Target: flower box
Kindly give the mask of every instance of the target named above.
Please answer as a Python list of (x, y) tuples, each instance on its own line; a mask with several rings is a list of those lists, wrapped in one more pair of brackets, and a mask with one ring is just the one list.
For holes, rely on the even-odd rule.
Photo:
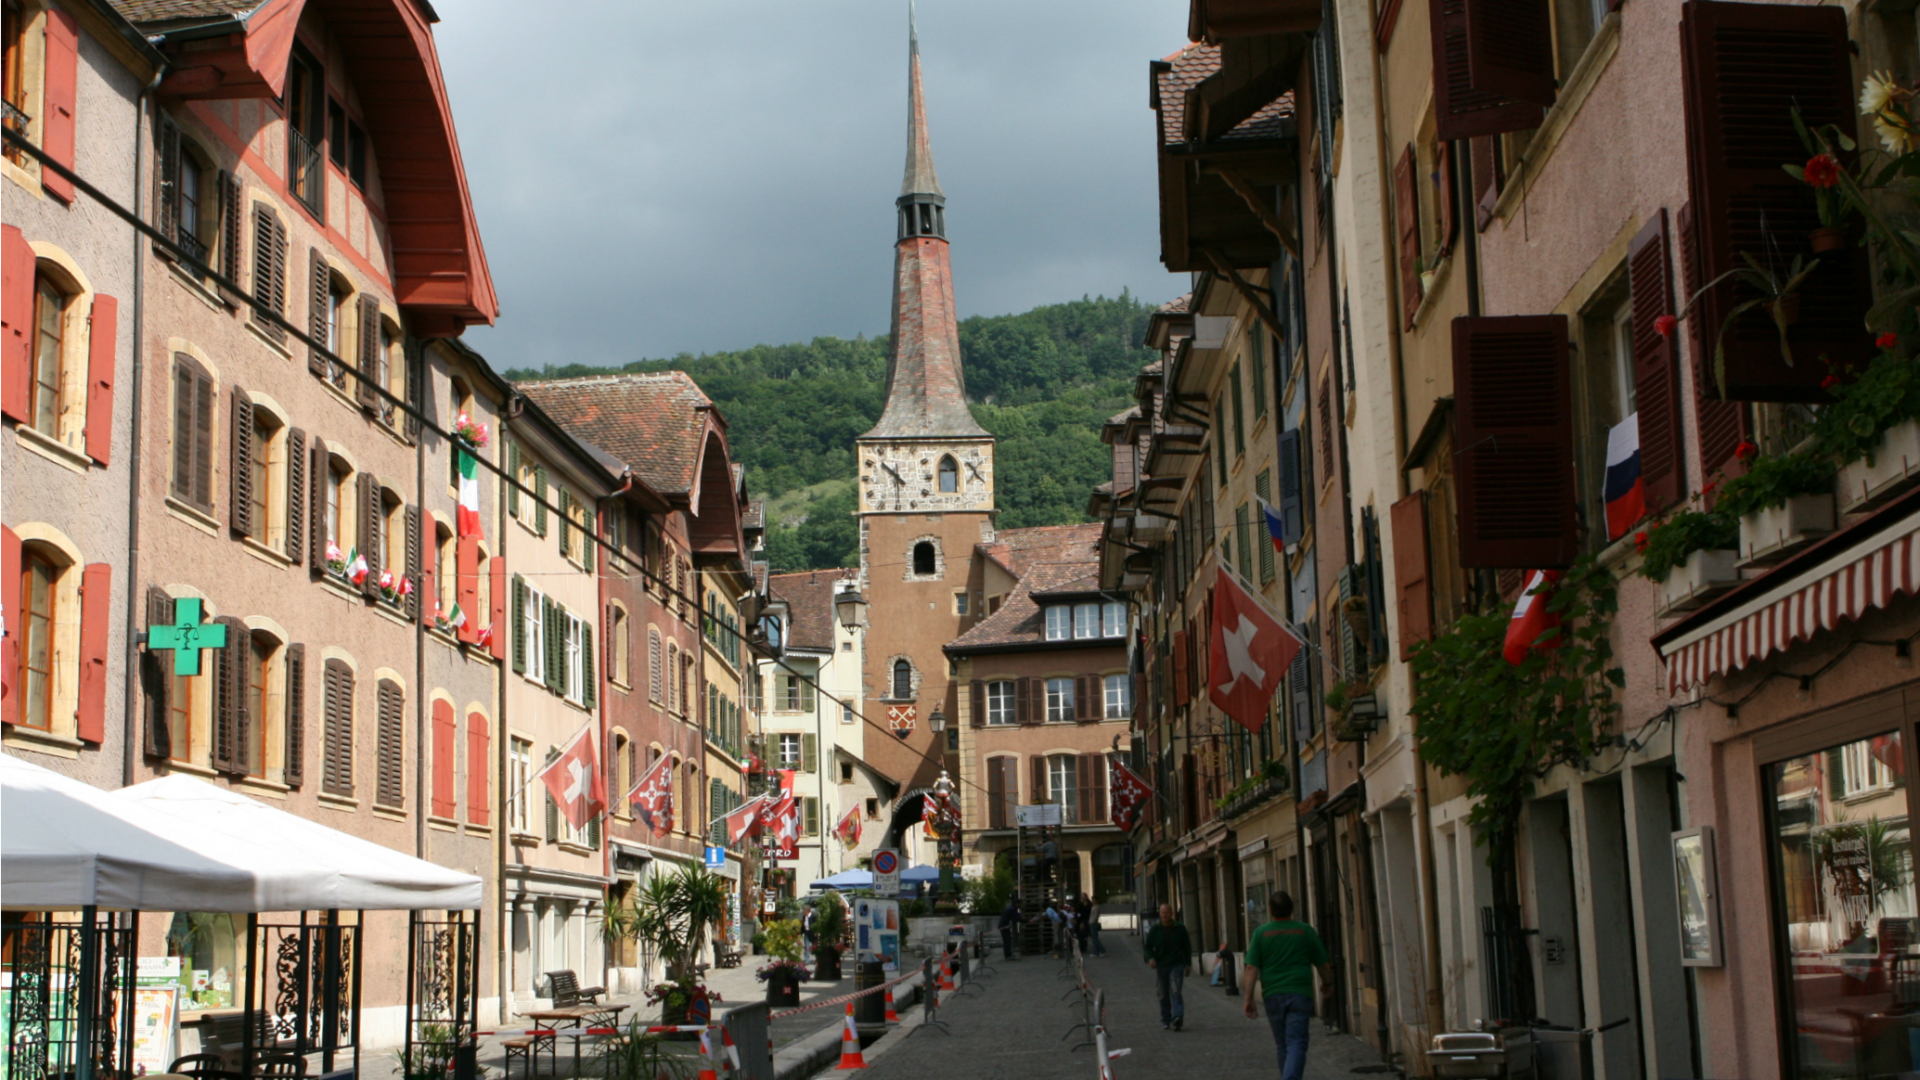
[(1691, 553), (1685, 561), (1672, 569), (1662, 583), (1663, 595), (1658, 615), (1662, 617), (1695, 609), (1714, 596), (1737, 584), (1740, 580), (1737, 567), (1739, 552), (1727, 549), (1701, 549)]
[(1740, 566), (1765, 566), (1780, 560), (1792, 552), (1832, 532), (1835, 521), (1834, 498), (1827, 494), (1809, 494), (1791, 497), (1785, 505), (1757, 510), (1742, 517), (1739, 523)]
[(1863, 459), (1843, 467), (1838, 475), (1837, 491), (1839, 512), (1846, 513), (1868, 509), (1892, 497), (1920, 478), (1920, 421), (1909, 420), (1885, 430), (1870, 462)]

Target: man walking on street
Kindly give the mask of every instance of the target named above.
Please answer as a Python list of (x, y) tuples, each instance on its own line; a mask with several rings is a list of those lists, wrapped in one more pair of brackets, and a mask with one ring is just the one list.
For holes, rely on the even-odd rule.
[(1016, 899), (1010, 897), (1000, 916), (999, 928), (1005, 960), (1017, 960), (1014, 952), (1014, 939), (1016, 927), (1026, 920), (1018, 908)]
[(1312, 925), (1292, 920), (1293, 900), (1286, 892), (1275, 892), (1269, 899), (1270, 920), (1254, 930), (1246, 953), (1243, 977), (1245, 1015), (1250, 1019), (1258, 1019), (1255, 1001), (1257, 983), (1264, 998), (1267, 1015), (1276, 1044), (1282, 1080), (1301, 1080), (1306, 1064), (1310, 1019), (1314, 1016), (1313, 971), (1318, 969), (1329, 998), (1333, 987), (1329, 955)]
[(1159, 922), (1148, 931), (1144, 945), (1145, 958), (1155, 972), (1163, 1029), (1181, 1030), (1184, 1019), (1183, 983), (1192, 952), (1191, 940), (1186, 928), (1175, 919), (1171, 905), (1163, 902), (1159, 909)]

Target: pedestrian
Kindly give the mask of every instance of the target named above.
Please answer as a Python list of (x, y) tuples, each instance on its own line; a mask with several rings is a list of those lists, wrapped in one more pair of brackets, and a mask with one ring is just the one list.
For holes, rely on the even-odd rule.
[(1305, 1069), (1311, 1018), (1315, 1015), (1313, 993), (1313, 971), (1319, 971), (1327, 997), (1331, 996), (1333, 984), (1329, 955), (1313, 926), (1292, 919), (1294, 902), (1287, 892), (1275, 892), (1268, 901), (1271, 920), (1254, 930), (1246, 955), (1243, 977), (1245, 1015), (1250, 1019), (1258, 1019), (1255, 1002), (1257, 984), (1276, 1044), (1282, 1080), (1301, 1080)]
[(1159, 920), (1147, 933), (1143, 949), (1148, 963), (1155, 972), (1163, 1029), (1181, 1031), (1184, 1018), (1183, 984), (1192, 953), (1191, 940), (1187, 930), (1175, 917), (1171, 904), (1164, 903), (1159, 906)]
[(1064, 951), (1065, 933), (1065, 918), (1057, 901), (1049, 901), (1044, 912), (1047, 922), (1049, 951), (1057, 958), (1061, 957)]
[(1015, 898), (1010, 897), (1000, 915), (999, 928), (1005, 960), (1018, 960), (1014, 952), (1015, 928), (1026, 921), (1019, 909)]
[(1099, 937), (1099, 924), (1097, 907), (1088, 895), (1083, 892), (1080, 902), (1081, 923), (1083, 930), (1081, 939), (1083, 952), (1087, 952), (1093, 956), (1104, 956), (1106, 951)]

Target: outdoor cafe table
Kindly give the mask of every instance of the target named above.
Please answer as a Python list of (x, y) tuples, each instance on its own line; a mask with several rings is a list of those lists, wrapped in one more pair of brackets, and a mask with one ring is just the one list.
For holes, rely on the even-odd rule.
[(580, 1005), (549, 1009), (528, 1011), (519, 1014), (526, 1019), (548, 1023), (557, 1027), (561, 1022), (566, 1022), (575, 1045), (575, 1075), (580, 1076), (581, 1056), (580, 1038), (586, 1021), (604, 1017), (609, 1028), (618, 1026), (620, 1013), (630, 1008), (630, 1004), (618, 1003)]

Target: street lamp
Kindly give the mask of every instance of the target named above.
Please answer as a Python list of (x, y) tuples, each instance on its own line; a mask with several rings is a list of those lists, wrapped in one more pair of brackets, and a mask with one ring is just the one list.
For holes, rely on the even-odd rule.
[(867, 602), (863, 595), (856, 590), (847, 590), (836, 595), (834, 602), (836, 613), (842, 627), (850, 631), (858, 628), (864, 620), (864, 610), (867, 606)]

